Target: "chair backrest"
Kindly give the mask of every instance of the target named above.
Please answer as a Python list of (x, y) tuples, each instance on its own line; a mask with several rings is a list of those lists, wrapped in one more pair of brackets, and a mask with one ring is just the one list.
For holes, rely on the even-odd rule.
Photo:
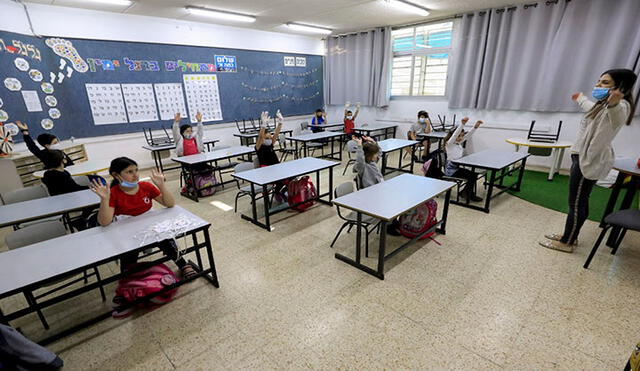
[(310, 129), (306, 128), (307, 129), (303, 129), (300, 133), (301, 134), (310, 134), (313, 132)]
[(88, 176), (84, 175), (79, 175), (81, 176), (73, 176), (72, 179), (73, 179), (75, 183), (81, 186), (85, 186), (89, 187), (90, 185), (90, 181)]
[(300, 123), (301, 129), (302, 131), (307, 130), (309, 126), (308, 122), (305, 121), (305, 122)]
[[(354, 192), (354, 187), (353, 182), (344, 182), (337, 186), (334, 191), (334, 197), (337, 198)], [(336, 205), (337, 211), (340, 218), (345, 219), (341, 214), (340, 209), (340, 207)]]
[(245, 171), (255, 169), (255, 167), (254, 163), (248, 162), (243, 162), (241, 163), (240, 163), (234, 167), (234, 171), (235, 173), (239, 173)]
[(55, 220), (57, 221), (47, 221), (38, 223), (19, 229), (8, 234), (5, 240), (6, 244), (9, 249), (15, 249), (41, 242), (65, 235), (67, 232), (64, 225), (61, 221)]
[(48, 192), (46, 188), (43, 184), (38, 184), (40, 185), (31, 186), (10, 191), (2, 194), (2, 199), (5, 204), (9, 204), (37, 199), (47, 197), (49, 196)]
[(349, 154), (350, 153), (354, 153), (357, 151), (358, 145), (354, 140), (349, 140), (346, 145)]
[(544, 131), (535, 130), (535, 126), (536, 120), (532, 120), (530, 127), (528, 132), (527, 139), (533, 141), (552, 142), (556, 142), (559, 138), (561, 130), (562, 124), (562, 120), (559, 121), (557, 132), (550, 134)]
[(432, 163), (433, 159), (430, 159), (424, 163), (422, 167), (423, 174), (427, 177), (428, 171)]
[(278, 142), (281, 148), (287, 148), (287, 145), (285, 135), (284, 133), (280, 133), (278, 136)]

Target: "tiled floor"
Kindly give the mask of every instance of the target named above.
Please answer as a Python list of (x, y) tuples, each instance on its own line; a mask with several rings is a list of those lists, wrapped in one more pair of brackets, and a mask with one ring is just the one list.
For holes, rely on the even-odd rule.
[[(107, 320), (50, 346), (64, 358), (67, 370), (139, 370), (298, 369), (390, 369), (621, 370), (634, 344), (640, 341), (640, 235), (630, 232), (616, 256), (609, 255), (603, 247), (587, 271), (581, 267), (599, 230), (594, 222), (587, 222), (580, 237), (581, 244), (574, 254), (549, 251), (536, 245), (544, 233), (561, 231), (565, 216), (504, 194), (496, 200), (490, 215), (452, 205), (446, 236), (419, 244), (399, 254), (388, 263), (385, 281), (380, 281), (334, 258), (336, 250), (353, 256), (354, 232), (341, 236), (334, 250), (328, 247), (340, 224), (335, 209), (321, 204), (302, 214), (284, 212), (275, 217), (275, 230), (270, 233), (210, 204), (214, 199), (232, 206), (235, 190), (227, 189), (197, 203), (179, 197), (177, 203), (213, 223), (212, 238), (221, 287), (217, 290), (203, 280), (182, 287), (176, 300), (160, 308), (125, 320)], [(104, 308), (96, 292), (52, 308), (44, 313), (56, 325), (73, 323)], [(13, 323), (34, 337), (43, 335), (39, 323), (34, 316)], [(175, 171), (168, 186), (177, 193), (178, 187)], [(349, 180), (336, 168), (336, 183)], [(391, 245), (398, 245), (404, 240), (392, 236)], [(247, 198), (240, 201), (241, 209), (248, 210)], [(4, 301), (3, 308), (16, 304), (11, 301)]]

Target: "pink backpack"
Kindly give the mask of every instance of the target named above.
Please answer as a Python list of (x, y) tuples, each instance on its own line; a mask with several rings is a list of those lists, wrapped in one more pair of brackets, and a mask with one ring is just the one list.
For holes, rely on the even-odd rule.
[[(119, 281), (118, 286), (115, 291), (115, 295), (123, 298), (127, 302), (132, 302), (137, 299), (157, 292), (167, 286), (174, 284), (178, 281), (173, 271), (164, 264), (159, 264), (154, 266), (127, 276)], [(169, 302), (174, 298), (177, 291), (177, 288), (154, 297), (149, 300), (150, 305), (145, 306), (153, 308)]]
[[(199, 197), (204, 197), (209, 196), (215, 194), (217, 187), (215, 187), (219, 184), (213, 172), (207, 172), (194, 175), (196, 186), (199, 189), (198, 194)], [(193, 190), (191, 179), (192, 178), (187, 178), (186, 185), (181, 192), (185, 193), (188, 189), (191, 193)], [(201, 188), (212, 186), (212, 187), (204, 189)]]
[[(437, 223), (437, 203), (434, 199), (429, 199), (410, 211), (400, 216), (399, 221), (400, 224), (399, 231), (404, 237), (413, 238), (423, 233)], [(427, 234), (420, 238), (422, 240), (431, 237), (435, 232)]]
[[(316, 190), (308, 175), (292, 180), (287, 184), (288, 202), (291, 205), (308, 200), (316, 198), (317, 196)], [(296, 211), (302, 212), (314, 205), (315, 201), (311, 201), (292, 207)]]

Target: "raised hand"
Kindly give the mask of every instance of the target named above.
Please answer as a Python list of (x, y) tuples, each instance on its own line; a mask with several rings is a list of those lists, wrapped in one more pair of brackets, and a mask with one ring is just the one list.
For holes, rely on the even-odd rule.
[(571, 95), (571, 99), (574, 101), (578, 101), (576, 100), (583, 94), (580, 92), (576, 93), (575, 93)]
[(28, 125), (25, 123), (20, 122), (22, 121), (16, 121), (15, 123), (21, 131), (27, 131), (28, 129)]
[(361, 102), (357, 102), (356, 105), (357, 108), (359, 109), (361, 105)]
[(463, 125), (464, 125), (469, 121), (469, 117), (465, 117), (461, 119), (462, 126)]
[(196, 118), (197, 122), (200, 122), (198, 123), (202, 122), (203, 115), (201, 114), (203, 113), (197, 112), (196, 114)]
[(276, 118), (277, 118), (279, 122), (283, 122), (284, 120), (284, 118), (282, 114), (279, 109), (278, 109), (276, 113)]
[(476, 128), (479, 128), (483, 123), (483, 121), (481, 120), (477, 120), (474, 126), (474, 128), (478, 129)]
[(624, 95), (620, 90), (616, 88), (617, 89), (612, 89), (609, 91), (609, 95), (607, 99), (608, 106), (614, 106), (618, 104), (624, 97)]
[(261, 112), (260, 121), (260, 125), (266, 125), (267, 121), (268, 123), (269, 116), (267, 111), (263, 111)]
[(362, 145), (362, 138), (359, 138), (354, 136), (353, 135), (352, 140), (360, 146)]
[(95, 193), (97, 195), (103, 200), (108, 199), (110, 195), (110, 191), (108, 187), (100, 181), (94, 179), (91, 183), (90, 186), (91, 191)]
[(181, 115), (179, 112), (175, 114), (174, 117), (174, 122), (179, 122), (181, 119)]
[(155, 169), (152, 169), (150, 179), (151, 177), (151, 181), (159, 188), (163, 188), (165, 180), (163, 173)]
[(349, 108), (351, 104), (350, 101), (347, 101), (345, 105), (345, 109), (348, 109)]

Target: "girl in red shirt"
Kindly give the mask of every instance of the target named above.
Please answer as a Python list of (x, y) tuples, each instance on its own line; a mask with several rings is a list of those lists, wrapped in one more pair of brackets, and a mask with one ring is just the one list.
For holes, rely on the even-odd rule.
[[(109, 172), (113, 178), (110, 189), (100, 182), (94, 181), (91, 186), (91, 190), (99, 196), (101, 200), (98, 215), (98, 223), (102, 226), (107, 226), (120, 216), (137, 216), (145, 213), (152, 208), (153, 200), (166, 207), (173, 207), (175, 203), (173, 196), (166, 188), (163, 173), (152, 170), (151, 179), (153, 183), (139, 181), (138, 166), (136, 162), (126, 157), (118, 157), (111, 162)], [(157, 246), (168, 256), (172, 258), (180, 269), (183, 277), (188, 279), (196, 274), (194, 267), (186, 262), (183, 257), (178, 258), (178, 251), (173, 240), (164, 240)], [(137, 261), (138, 253), (125, 254), (121, 259), (121, 267), (123, 271)]]
[(354, 133), (355, 120), (357, 117), (359, 113), (360, 106), (360, 102), (359, 101), (356, 105), (356, 111), (354, 115), (350, 109), (349, 111), (350, 103), (351, 102), (347, 102), (345, 106), (344, 119), (343, 118), (344, 125), (344, 129), (345, 133), (350, 135)]

